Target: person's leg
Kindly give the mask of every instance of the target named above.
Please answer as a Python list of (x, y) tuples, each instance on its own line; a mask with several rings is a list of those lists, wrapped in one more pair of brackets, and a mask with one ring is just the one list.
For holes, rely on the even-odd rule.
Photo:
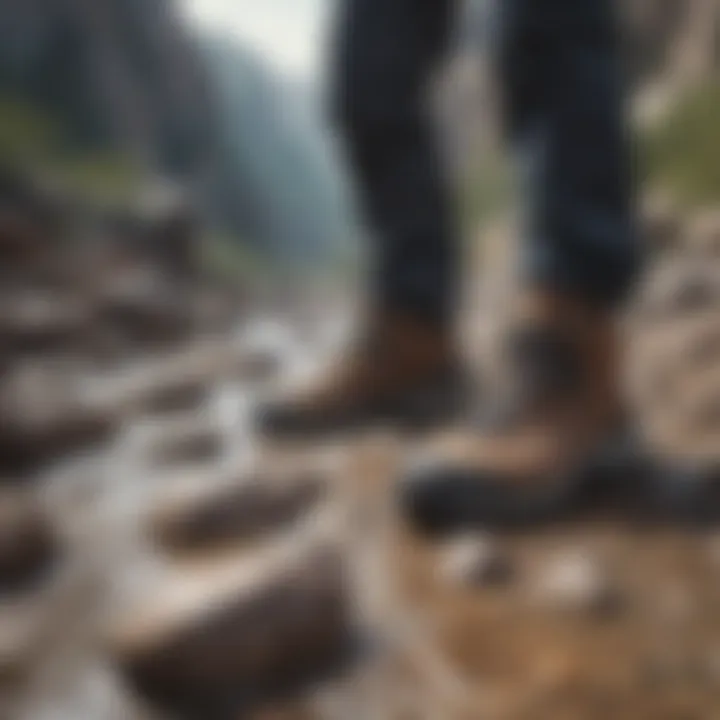
[(497, 60), (504, 92), (508, 140), (519, 161), (525, 202), (524, 272), (529, 286), (571, 294), (601, 306), (612, 306), (624, 298), (638, 269), (638, 246), (633, 229), (631, 163), (624, 105), (623, 81), (613, 0), (499, 0)]
[(508, 135), (522, 171), (525, 212), (523, 257), (524, 287), (508, 345), (509, 388), (479, 427), (441, 439), (428, 462), (407, 474), (400, 496), (407, 515), (422, 526), (439, 528), (493, 521), (529, 521), (567, 506), (617, 428), (621, 409), (614, 309), (627, 293), (638, 265), (638, 252), (632, 228), (630, 162), (624, 124), (617, 35), (610, 0), (499, 0), (498, 57)]
[(462, 378), (453, 340), (452, 322), (457, 286), (455, 255), (457, 251), (452, 204), (433, 136), (429, 93), (432, 77), (441, 60), (450, 36), (455, 0), (346, 0), (341, 6), (333, 79), (333, 114), (338, 126), (372, 241), (367, 327), (361, 330), (362, 340), (338, 366), (296, 396), (261, 408), (261, 429), (274, 436), (323, 431), (388, 420), (435, 421), (446, 418), (461, 390)]
[(373, 244), (370, 296), (384, 309), (413, 313), (434, 322), (449, 323), (457, 290), (455, 221), (430, 118), (428, 89), (450, 39), (455, 0), (348, 0), (341, 12), (334, 80), (333, 107)]

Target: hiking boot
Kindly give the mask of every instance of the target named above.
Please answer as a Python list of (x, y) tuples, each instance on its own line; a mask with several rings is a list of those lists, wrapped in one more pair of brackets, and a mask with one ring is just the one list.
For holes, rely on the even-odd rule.
[(291, 437), (323, 434), (384, 424), (423, 428), (450, 418), (457, 412), (467, 389), (450, 331), (407, 316), (385, 316), (374, 322), (362, 340), (320, 377), (319, 381), (287, 397), (261, 406), (257, 414), (259, 429), (265, 435), (275, 437)]
[(617, 338), (611, 315), (564, 297), (538, 294), (525, 299), (516, 327), (510, 332), (506, 352), (510, 377), (487, 414), (469, 428), (447, 434), (429, 447), (427, 456), (416, 462), (401, 482), (400, 502), (403, 512), (416, 527), (429, 531), (465, 529), (481, 524), (503, 524), (536, 521), (565, 508), (617, 432), (620, 414)]

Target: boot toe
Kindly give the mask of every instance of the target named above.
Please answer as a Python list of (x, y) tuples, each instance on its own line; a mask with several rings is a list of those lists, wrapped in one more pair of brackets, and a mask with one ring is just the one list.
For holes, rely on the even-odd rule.
[(470, 502), (476, 505), (478, 496), (481, 492), (482, 479), (472, 476), (468, 472), (438, 460), (416, 463), (407, 470), (399, 483), (397, 501), (401, 515), (413, 528), (422, 532), (432, 534), (449, 531), (463, 524), (469, 515), (468, 506)]
[(485, 527), (512, 526), (542, 520), (562, 506), (571, 494), (571, 486), (567, 483), (542, 483), (532, 486), (518, 484), (502, 474), (488, 469), (473, 469), (460, 467), (438, 461), (408, 470), (400, 482), (398, 501), (400, 512), (413, 529), (429, 534), (441, 534)]

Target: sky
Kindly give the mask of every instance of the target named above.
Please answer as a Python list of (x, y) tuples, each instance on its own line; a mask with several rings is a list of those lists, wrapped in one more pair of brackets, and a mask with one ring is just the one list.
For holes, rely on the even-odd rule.
[(276, 69), (290, 78), (311, 81), (320, 75), (328, 21), (333, 0), (181, 0), (181, 4), (187, 17), (194, 23), (234, 35)]

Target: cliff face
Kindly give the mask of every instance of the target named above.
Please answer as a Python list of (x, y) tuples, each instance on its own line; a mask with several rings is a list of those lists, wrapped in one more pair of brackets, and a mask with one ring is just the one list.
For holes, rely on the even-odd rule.
[(260, 248), (294, 261), (332, 244), (346, 219), (339, 208), (338, 175), (324, 144), (323, 130), (318, 120), (300, 121), (305, 98), (281, 86), (234, 41), (196, 37), (181, 23), (173, 0), (3, 0), (0, 10), (0, 91), (17, 92), (60, 118), (82, 144), (109, 146), (131, 156), (151, 173), (184, 178), (198, 191), (200, 202), (216, 225)]
[(174, 17), (172, 4), (167, 0), (4, 0), (0, 20), (0, 77), (6, 87), (17, 88), (59, 114), (84, 140), (109, 142), (131, 153), (149, 167), (176, 172), (192, 171), (202, 155), (203, 135), (211, 123), (206, 114), (207, 104), (199, 101), (203, 91), (202, 75), (191, 46)]

